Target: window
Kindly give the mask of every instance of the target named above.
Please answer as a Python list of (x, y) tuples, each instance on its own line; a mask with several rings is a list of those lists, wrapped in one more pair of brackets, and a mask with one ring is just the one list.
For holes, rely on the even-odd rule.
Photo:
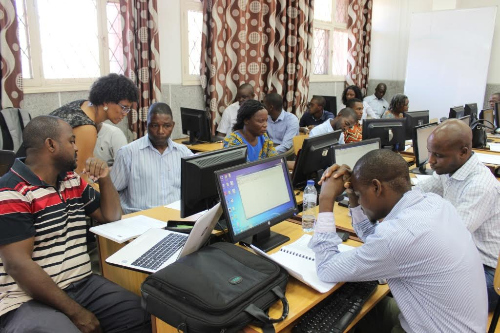
[[(24, 91), (28, 93), (33, 92), (67, 91), (76, 90), (88, 90), (92, 82), (98, 77), (112, 72), (123, 73), (123, 51), (121, 39), (122, 33), (119, 0), (80, 0), (76, 1), (54, 0), (15, 0), (18, 17), (20, 47), (21, 51)], [(68, 13), (78, 13), (78, 15), (68, 15)]]
[(314, 41), (312, 66), (313, 70), (311, 81), (344, 81), (347, 73), (347, 46), (348, 39), (347, 24), (348, 16), (347, 12), (349, 0), (316, 0), (314, 11)]
[(182, 14), (181, 18), (182, 50), (182, 80), (184, 85), (195, 85), (200, 84), (201, 48), (202, 40), (203, 18), (203, 6), (200, 0), (181, 0), (181, 10)]

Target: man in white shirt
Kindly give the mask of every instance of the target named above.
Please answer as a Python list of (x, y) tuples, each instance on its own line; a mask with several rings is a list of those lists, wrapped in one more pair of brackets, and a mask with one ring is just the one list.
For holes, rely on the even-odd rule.
[(470, 232), (482, 260), (488, 290), (489, 306), (490, 311), (493, 310), (499, 298), (493, 287), (493, 280), (500, 250), (500, 183), (472, 151), (472, 131), (463, 121), (456, 119), (450, 119), (437, 126), (426, 142), (429, 153), (429, 164), (435, 172), (431, 178), (419, 183), (418, 187), (427, 192), (436, 193), (452, 203), (456, 208), (463, 223)]
[(110, 168), (114, 162), (114, 157), (117, 152), (120, 148), (124, 146), (128, 143), (125, 135), (122, 130), (115, 126), (102, 122), (97, 125), (98, 137), (94, 149), (94, 156), (99, 158), (107, 163)]
[[(412, 190), (406, 161), (398, 154), (386, 149), (380, 149), (369, 152), (358, 160), (351, 173), (348, 167), (335, 165), (327, 170), (319, 199), (319, 213), (312, 240), (309, 245), (315, 253), (316, 268), (320, 279), (327, 282), (368, 281), (385, 278), (394, 297), (386, 297), (358, 325), (361, 332), (466, 332), (485, 333), (488, 314), (485, 281), (480, 258), (469, 232), (461, 222), (459, 214), (450, 202), (433, 193), (425, 193), (419, 189)], [(345, 190), (348, 194), (353, 226), (364, 245), (347, 252), (339, 252), (338, 245), (343, 242), (336, 233), (335, 220), (333, 213), (335, 198)]]
[(345, 144), (344, 135), (344, 131), (352, 127), (358, 121), (358, 117), (356, 113), (353, 109), (349, 108), (343, 108), (337, 115), (334, 119), (329, 119), (323, 123), (319, 125), (314, 127), (310, 132), (309, 137), (312, 137), (333, 132), (337, 130), (342, 130), (339, 140), (339, 144)]
[(253, 87), (250, 84), (246, 83), (241, 85), (238, 89), (236, 97), (235, 102), (227, 107), (224, 111), (220, 122), (217, 129), (217, 135), (224, 137), (228, 134), (233, 132), (232, 128), (236, 122), (238, 110), (239, 110), (240, 104), (247, 100), (256, 98)]
[(365, 97), (363, 101), (364, 107), (364, 118), (381, 118), (384, 112), (388, 110), (389, 104), (383, 97), (385, 96), (387, 89), (386, 83), (379, 83), (376, 88), (374, 94), (369, 96)]

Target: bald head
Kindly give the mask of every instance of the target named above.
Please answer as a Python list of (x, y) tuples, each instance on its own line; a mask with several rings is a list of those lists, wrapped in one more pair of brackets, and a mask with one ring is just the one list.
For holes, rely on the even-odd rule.
[(448, 119), (436, 127), (436, 128), (431, 134), (428, 140), (431, 140), (446, 145), (450, 149), (459, 150), (463, 147), (467, 147), (469, 149), (469, 153), (471, 152), (472, 144), (472, 131), (470, 127), (463, 121), (458, 119)]

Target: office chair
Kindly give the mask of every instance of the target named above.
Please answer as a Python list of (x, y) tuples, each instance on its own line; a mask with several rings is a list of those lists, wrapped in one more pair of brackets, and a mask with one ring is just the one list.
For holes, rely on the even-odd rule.
[[(494, 333), (496, 330), (497, 325), (500, 315), (500, 300), (497, 304), (497, 305), (493, 314), (493, 315), (488, 332), (489, 333)], [(494, 287), (497, 294), (500, 295), (500, 257), (498, 262), (497, 265), (494, 278)]]
[[(326, 104), (324, 110), (329, 111), (333, 113), (335, 118), (337, 115), (337, 107), (336, 96), (322, 96), (320, 97), (324, 97), (326, 101)], [(317, 96), (321, 96), (319, 95), (314, 95), (313, 97)]]
[(0, 150), (0, 177), (7, 173), (14, 163), (15, 159), (15, 155), (14, 151), (8, 150)]

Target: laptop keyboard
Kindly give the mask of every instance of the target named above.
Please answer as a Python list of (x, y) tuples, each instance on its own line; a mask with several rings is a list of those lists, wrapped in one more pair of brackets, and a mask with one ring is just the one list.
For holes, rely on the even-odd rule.
[(132, 265), (139, 267), (148, 269), (152, 270), (156, 270), (163, 264), (178, 250), (184, 245), (189, 235), (180, 234), (176, 233), (170, 233), (149, 250), (140, 257), (133, 262)]

